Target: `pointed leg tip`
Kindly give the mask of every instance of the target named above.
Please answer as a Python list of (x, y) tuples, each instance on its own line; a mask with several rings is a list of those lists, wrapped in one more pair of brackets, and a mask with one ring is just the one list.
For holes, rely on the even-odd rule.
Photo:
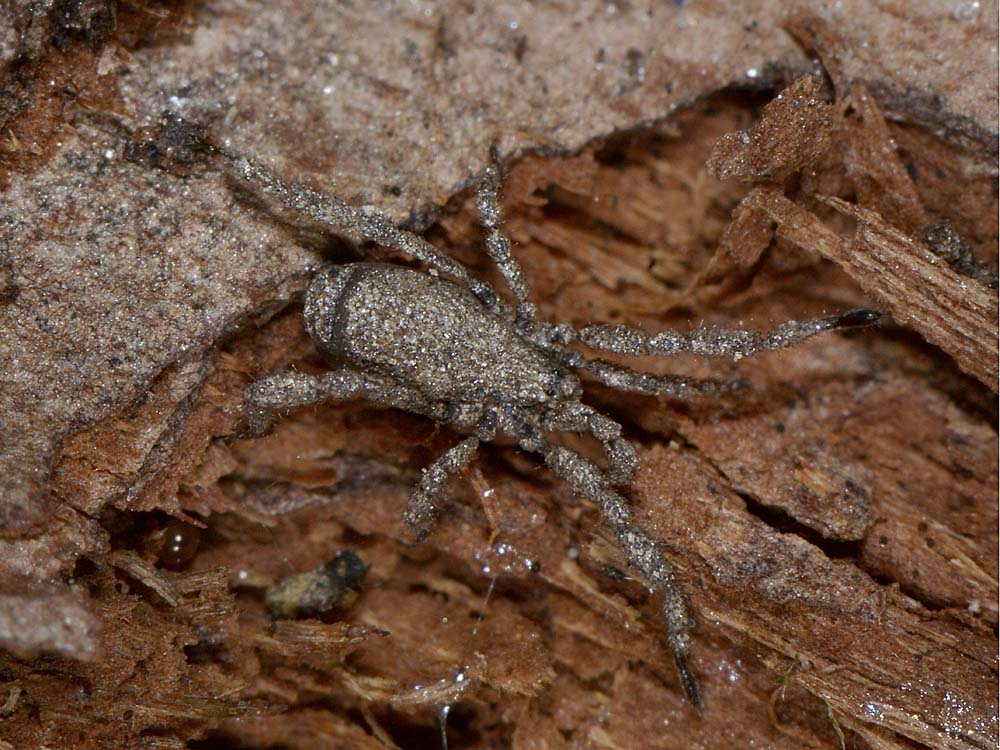
[(404, 517), (404, 524), (409, 533), (413, 543), (417, 544), (421, 543), (430, 535), (431, 529), (431, 525), (427, 523), (423, 523)]
[(675, 654), (675, 664), (677, 671), (685, 697), (696, 709), (701, 709), (704, 705), (701, 690), (696, 678), (691, 671), (688, 663), (686, 657), (679, 654)]
[(835, 322), (837, 327), (844, 328), (863, 327), (873, 325), (879, 323), (884, 317), (882, 312), (870, 309), (855, 309), (842, 314), (836, 317)]
[(406, 528), (409, 532), (414, 544), (418, 544), (422, 542), (429, 536), (436, 526), (436, 518), (433, 511), (420, 507), (408, 507), (403, 514), (403, 521)]

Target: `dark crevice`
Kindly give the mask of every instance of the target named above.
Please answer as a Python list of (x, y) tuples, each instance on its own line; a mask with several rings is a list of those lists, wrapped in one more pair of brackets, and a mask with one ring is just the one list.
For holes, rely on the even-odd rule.
[(706, 457), (692, 443), (685, 446), (702, 455), (705, 459), (729, 485), (729, 489), (743, 500), (748, 513), (782, 534), (794, 534), (822, 551), (828, 559), (835, 560), (848, 561), (878, 584), (884, 586), (897, 585), (900, 591), (916, 601), (929, 611), (940, 611), (952, 608), (928, 600), (925, 592), (914, 588), (906, 582), (892, 579), (884, 574), (873, 570), (863, 562), (862, 549), (864, 540), (837, 540), (824, 537), (821, 533), (799, 521), (781, 508), (763, 503), (751, 495), (732, 486), (727, 475)]
[(824, 537), (821, 533), (797, 520), (787, 512), (779, 507), (768, 505), (758, 500), (751, 495), (732, 487), (730, 489), (743, 500), (749, 513), (780, 533), (796, 535), (822, 551), (829, 558), (835, 560), (849, 560), (857, 564), (860, 557), (862, 540), (835, 540)]
[(935, 612), (943, 611), (957, 608), (952, 605), (944, 605), (933, 602), (925, 598), (927, 594), (910, 586), (905, 582), (895, 579), (883, 573), (875, 572), (860, 564), (857, 566), (866, 573), (877, 583), (882, 586), (888, 587), (894, 585), (898, 586), (899, 591), (917, 602), (928, 611)]
[(861, 552), (862, 540), (839, 540), (826, 538), (820, 532), (801, 522), (782, 508), (764, 503), (752, 495), (735, 487), (729, 475), (709, 456), (679, 432), (673, 440), (681, 445), (683, 449), (696, 455), (704, 461), (726, 485), (728, 490), (743, 500), (748, 513), (780, 533), (785, 534), (794, 534), (822, 551), (830, 560), (849, 560), (857, 564)]
[[(441, 724), (434, 707), (428, 706), (426, 711), (409, 716), (390, 708), (374, 712), (374, 716), (383, 730), (402, 747), (415, 750), (438, 750), (442, 747)], [(450, 705), (446, 721), (449, 744), (458, 747), (476, 747), (481, 740), (480, 734), (474, 727), (476, 712), (473, 706), (459, 702)]]
[(883, 573), (876, 572), (864, 564), (862, 557), (863, 540), (851, 541), (832, 540), (824, 537), (817, 531), (799, 522), (782, 509), (762, 503), (746, 493), (732, 489), (743, 500), (749, 513), (780, 533), (794, 534), (821, 550), (829, 559), (849, 561), (859, 570), (865, 573), (875, 582), (882, 586), (898, 585), (900, 591), (931, 612), (943, 611), (954, 607), (933, 602), (927, 598), (927, 592), (915, 588), (907, 582), (893, 579)]
[[(970, 419), (987, 423), (996, 431), (998, 427), (998, 397), (983, 383), (962, 371), (951, 357), (938, 347), (922, 338), (918, 333), (889, 323), (883, 323), (879, 328), (879, 341), (868, 344), (870, 351), (876, 343), (883, 345), (887, 342), (899, 347), (899, 372), (905, 377), (916, 377), (947, 398)], [(919, 353), (930, 359), (926, 367), (921, 367), (912, 363), (919, 360)], [(906, 356), (911, 352), (918, 352), (918, 357)]]
[[(237, 734), (233, 732), (221, 730), (211, 730), (205, 734), (204, 739), (189, 740), (186, 747), (192, 750), (207, 750), (211, 748), (226, 748), (230, 750), (253, 750), (262, 746), (254, 740), (246, 741)], [(269, 743), (267, 746), (268, 750), (292, 750), (293, 746), (285, 743)], [(156, 737), (148, 733), (144, 737)]]

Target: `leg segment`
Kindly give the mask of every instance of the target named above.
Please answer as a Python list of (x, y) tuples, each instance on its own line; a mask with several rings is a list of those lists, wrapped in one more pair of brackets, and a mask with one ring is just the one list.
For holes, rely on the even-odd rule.
[(491, 409), (487, 409), (477, 424), (474, 434), (464, 439), (444, 453), (430, 466), (423, 470), (421, 481), (411, 496), (404, 511), (403, 520), (414, 532), (418, 541), (426, 537), (435, 527), (437, 510), (435, 500), (446, 485), (450, 477), (464, 468), (472, 459), (481, 441), (490, 441), (495, 437), (496, 425), (496, 413)]
[(549, 468), (568, 482), (576, 493), (596, 503), (603, 519), (616, 532), (621, 550), (630, 564), (640, 572), (652, 586), (661, 592), (664, 597), (663, 611), (666, 622), (667, 637), (684, 692), (690, 702), (696, 706), (701, 706), (700, 689), (689, 666), (687, 657), (691, 646), (690, 630), (691, 626), (685, 599), (675, 580), (672, 568), (662, 555), (656, 542), (634, 523), (630, 509), (622, 496), (610, 487), (604, 475), (594, 464), (565, 448), (548, 443), (537, 429), (523, 422), (520, 444), (524, 449), (541, 454)]
[(580, 333), (568, 324), (549, 325), (541, 324), (535, 327), (535, 334), (531, 339), (537, 344), (558, 357), (561, 365), (570, 369), (581, 369), (591, 373), (602, 383), (617, 390), (638, 392), (650, 395), (664, 395), (674, 397), (681, 397), (693, 395), (714, 395), (738, 389), (743, 384), (737, 381), (727, 382), (678, 376), (664, 376), (640, 372), (628, 367), (598, 359), (590, 360), (577, 351), (566, 349), (567, 345), (579, 340)]
[(714, 380), (691, 378), (680, 376), (664, 376), (638, 372), (626, 367), (599, 360), (586, 360), (579, 367), (591, 373), (602, 383), (617, 390), (637, 392), (652, 395), (663, 395), (673, 397), (683, 397), (691, 395), (716, 395), (737, 389), (741, 385), (738, 380), (730, 383)]
[(423, 470), (420, 482), (410, 498), (404, 511), (403, 518), (408, 527), (412, 529), (418, 541), (424, 539), (433, 529), (436, 522), (436, 511), (435, 497), (442, 491), (451, 475), (463, 469), (473, 458), (480, 442), (479, 438), (473, 435), (463, 440), (440, 456), (432, 465)]
[(437, 421), (449, 421), (451, 411), (444, 405), (427, 401), (421, 394), (392, 380), (345, 369), (340, 369), (317, 376), (291, 371), (276, 374), (257, 382), (246, 389), (243, 400), (243, 414), (249, 435), (261, 435), (269, 430), (276, 413), (297, 407), (330, 401), (362, 398), (375, 403), (425, 415)]
[(525, 328), (533, 321), (537, 312), (535, 306), (528, 301), (528, 288), (521, 267), (510, 251), (510, 240), (500, 231), (501, 213), (499, 201), (499, 175), (496, 166), (490, 164), (485, 170), (476, 192), (476, 202), (479, 219), (486, 230), (486, 248), (489, 255), (500, 271), (516, 299), (516, 322), (519, 328)]
[(633, 446), (621, 436), (622, 428), (620, 424), (579, 402), (568, 402), (543, 417), (542, 426), (544, 430), (561, 431), (588, 432), (600, 441), (611, 467), (606, 473), (606, 479), (610, 484), (619, 486), (628, 484), (633, 478), (638, 467), (638, 460)]
[[(764, 351), (783, 349), (826, 331), (872, 325), (881, 319), (881, 312), (859, 309), (838, 315), (812, 318), (804, 321), (789, 321), (766, 333), (744, 330), (730, 330), (711, 327), (698, 328), (685, 334), (670, 330), (651, 335), (624, 325), (594, 325), (583, 328), (577, 334), (579, 340), (590, 348), (632, 356), (647, 355), (671, 356), (684, 352), (690, 352), (704, 356), (732, 356), (735, 360)], [(572, 336), (571, 332), (561, 329), (560, 334)]]
[(279, 198), (287, 207), (335, 229), (346, 231), (383, 246), (400, 251), (462, 281), (488, 309), (494, 312), (500, 312), (500, 300), (489, 284), (473, 277), (466, 268), (419, 236), (398, 228), (386, 217), (372, 207), (357, 207), (298, 183), (286, 184), (272, 171), (256, 161), (231, 154), (224, 149), (213, 147), (212, 151), (220, 155), (239, 176), (264, 193)]

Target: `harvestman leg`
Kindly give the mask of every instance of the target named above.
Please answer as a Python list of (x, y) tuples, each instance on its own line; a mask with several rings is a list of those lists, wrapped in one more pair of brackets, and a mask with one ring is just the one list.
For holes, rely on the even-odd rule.
[[(562, 346), (578, 341), (593, 349), (632, 356), (652, 355), (667, 356), (690, 352), (703, 356), (731, 356), (737, 359), (761, 352), (786, 348), (826, 331), (865, 326), (876, 323), (883, 316), (876, 311), (861, 309), (838, 315), (813, 318), (805, 321), (790, 321), (764, 334), (748, 330), (702, 327), (686, 333), (669, 330), (650, 335), (625, 325), (603, 324), (588, 326), (578, 331), (568, 324), (561, 324), (543, 329), (542, 335), (546, 340)], [(619, 390), (677, 397), (699, 394), (716, 395), (736, 388), (740, 384), (676, 376), (663, 376), (639, 372), (628, 367), (600, 360), (592, 360), (576, 356), (571, 365), (590, 372), (602, 383)]]
[(290, 370), (270, 376), (250, 386), (244, 393), (243, 413), (250, 435), (261, 435), (269, 430), (275, 413), (297, 407), (331, 401), (361, 398), (376, 403), (425, 415), (437, 421), (448, 421), (450, 413), (445, 405), (427, 401), (421, 394), (392, 380), (347, 369), (340, 369), (316, 376)]
[[(325, 402), (358, 398), (374, 403), (424, 415), (438, 422), (452, 422), (456, 414), (447, 405), (428, 401), (418, 391), (406, 387), (393, 380), (348, 369), (341, 369), (317, 376), (291, 371), (270, 376), (249, 387), (244, 394), (243, 414), (250, 435), (261, 435), (269, 430), (276, 412)], [(493, 408), (486, 410), (475, 426), (474, 434), (464, 439), (447, 451), (425, 470), (404, 511), (404, 520), (420, 540), (433, 530), (436, 519), (436, 507), (434, 501), (452, 475), (466, 466), (474, 456), (481, 441), (491, 441), (495, 437), (497, 417)]]
[(568, 350), (566, 346), (580, 340), (581, 333), (570, 325), (563, 323), (555, 325), (539, 323), (530, 337), (535, 343), (558, 357), (561, 364), (569, 369), (581, 369), (591, 373), (601, 382), (617, 390), (638, 392), (650, 395), (662, 395), (674, 397), (682, 397), (694, 395), (716, 395), (736, 389), (738, 383), (669, 375), (658, 375), (640, 372), (629, 367), (597, 359), (588, 359), (578, 351)]
[(519, 329), (525, 329), (534, 321), (537, 311), (534, 305), (528, 301), (528, 287), (519, 263), (510, 253), (511, 245), (509, 240), (500, 228), (502, 218), (499, 200), (500, 179), (497, 167), (492, 164), (486, 167), (476, 192), (476, 202), (479, 219), (486, 231), (486, 247), (488, 254), (500, 271), (516, 300), (515, 322)]
[(418, 541), (423, 540), (434, 528), (437, 511), (435, 500), (447, 483), (450, 477), (468, 465), (474, 456), (481, 440), (474, 435), (464, 439), (444, 453), (432, 464), (423, 470), (420, 482), (411, 495), (404, 510), (403, 518), (408, 527), (412, 529)]
[(622, 428), (618, 422), (579, 402), (572, 402), (557, 407), (543, 418), (542, 425), (544, 430), (561, 431), (588, 432), (600, 441), (610, 464), (610, 470), (604, 473), (609, 484), (620, 486), (630, 483), (638, 469), (638, 460), (633, 446), (621, 436)]
[(566, 327), (559, 327), (565, 343), (576, 340), (593, 349), (634, 356), (647, 355), (669, 356), (688, 351), (703, 356), (731, 356), (737, 359), (764, 351), (777, 350), (793, 346), (804, 340), (827, 331), (872, 325), (882, 317), (878, 311), (859, 309), (841, 314), (787, 322), (766, 333), (749, 330), (702, 327), (685, 334), (669, 330), (650, 335), (629, 326), (604, 324), (588, 326), (576, 332)]
[(255, 160), (234, 155), (219, 147), (210, 147), (213, 152), (223, 157), (237, 174), (265, 194), (276, 196), (289, 208), (333, 228), (347, 230), (382, 246), (400, 251), (462, 281), (488, 309), (495, 313), (500, 311), (500, 300), (489, 284), (472, 276), (465, 267), (417, 235), (397, 228), (387, 217), (373, 208), (358, 207), (332, 196), (328, 196), (300, 183), (286, 184), (272, 171)]
[(444, 453), (432, 464), (423, 470), (420, 483), (411, 496), (404, 511), (403, 520), (414, 532), (418, 540), (422, 540), (432, 531), (436, 521), (437, 508), (435, 501), (451, 476), (461, 470), (471, 462), (480, 443), (492, 441), (495, 436), (497, 420), (497, 415), (494, 409), (488, 408), (476, 425), (474, 434), (464, 439)]
[(661, 375), (639, 372), (627, 367), (600, 360), (587, 360), (581, 364), (580, 368), (592, 373), (599, 381), (617, 390), (636, 392), (652, 395), (661, 395), (673, 397), (682, 397), (692, 395), (716, 395), (734, 390), (740, 385), (737, 381), (729, 383), (716, 380), (692, 378), (683, 376)]
[(622, 496), (609, 486), (607, 479), (597, 466), (568, 449), (548, 443), (538, 429), (523, 422), (520, 444), (522, 448), (542, 455), (548, 467), (568, 482), (575, 493), (589, 499), (596, 504), (604, 521), (616, 532), (621, 550), (630, 564), (640, 572), (652, 586), (664, 595), (663, 611), (666, 622), (667, 637), (684, 692), (693, 705), (700, 706), (702, 702), (699, 688), (688, 663), (691, 641), (690, 632), (691, 624), (685, 599), (675, 580), (672, 567), (664, 558), (657, 542), (635, 525), (630, 509)]

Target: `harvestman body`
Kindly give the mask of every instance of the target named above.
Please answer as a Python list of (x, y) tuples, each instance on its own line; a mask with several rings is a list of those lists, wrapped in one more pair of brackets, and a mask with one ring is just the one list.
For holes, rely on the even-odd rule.
[[(566, 346), (577, 341), (590, 348), (629, 355), (690, 353), (741, 356), (787, 347), (826, 330), (872, 324), (880, 314), (866, 310), (784, 324), (770, 333), (703, 328), (684, 334), (668, 330), (652, 336), (622, 325), (593, 325), (581, 329), (539, 321), (521, 270), (499, 228), (498, 172), (488, 166), (476, 192), (479, 217), (486, 230), (486, 249), (516, 299), (512, 310), (487, 283), (473, 277), (466, 268), (415, 234), (398, 229), (378, 211), (355, 207), (299, 184), (286, 184), (261, 164), (211, 147), (238, 175), (266, 194), (275, 195), (289, 208), (341, 230), (407, 254), (429, 266), (428, 273), (384, 263), (355, 263), (329, 268), (317, 275), (306, 294), (304, 315), (307, 331), (334, 368), (320, 377), (287, 370), (249, 386), (244, 397), (244, 415), (252, 434), (266, 432), (275, 413), (306, 404), (356, 398), (417, 413), (469, 434), (426, 469), (405, 510), (405, 521), (421, 539), (435, 524), (435, 500), (451, 475), (470, 463), (480, 442), (492, 440), (499, 431), (515, 437), (522, 449), (537, 454), (580, 495), (596, 503), (603, 521), (614, 531), (625, 559), (662, 595), (667, 636), (685, 694), (694, 705), (701, 705), (700, 689), (688, 665), (691, 623), (684, 597), (656, 541), (634, 522), (629, 506), (616, 488), (631, 482), (638, 465), (634, 449), (621, 435), (621, 425), (580, 402), (582, 384), (573, 370), (583, 370), (610, 387), (653, 395), (679, 396), (722, 392), (730, 387), (717, 381), (650, 375), (582, 355)], [(573, 451), (549, 442), (546, 433), (555, 431), (587, 432), (601, 442), (610, 467), (603, 469)]]

